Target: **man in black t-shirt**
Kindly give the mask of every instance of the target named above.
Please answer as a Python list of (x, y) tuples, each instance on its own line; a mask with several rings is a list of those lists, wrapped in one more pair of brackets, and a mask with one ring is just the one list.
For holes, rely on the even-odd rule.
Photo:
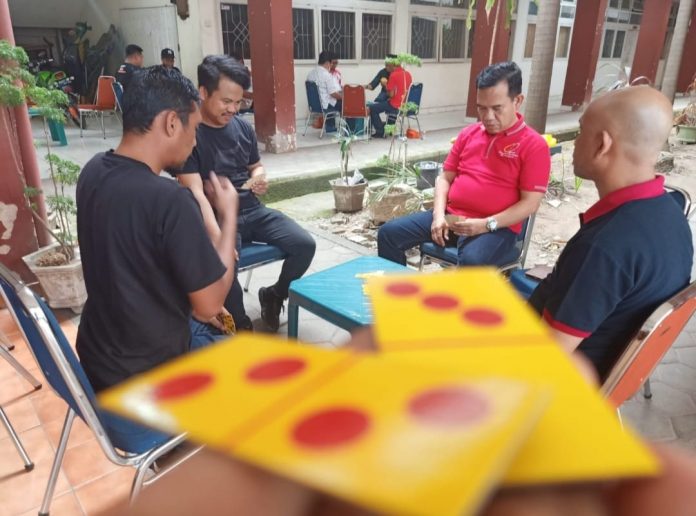
[(124, 63), (121, 64), (116, 74), (116, 79), (122, 86), (125, 93), (131, 80), (133, 73), (141, 68), (144, 61), (143, 50), (140, 46), (133, 44), (129, 44), (126, 48), (126, 57)]
[(529, 302), (550, 325), (555, 337), (566, 350), (582, 352), (593, 364), (602, 381), (635, 333), (654, 308), (688, 285), (693, 255), (692, 241), (688, 223), (681, 209), (664, 190), (664, 178), (655, 174), (654, 167), (661, 149), (669, 136), (672, 124), (672, 104), (663, 94), (647, 86), (636, 86), (609, 93), (591, 103), (580, 120), (580, 133), (575, 142), (573, 157), (575, 176), (594, 181), (600, 200), (581, 215), (581, 228), (566, 245), (553, 271), (534, 291)]
[[(197, 131), (195, 148), (183, 167), (175, 173), (179, 182), (200, 195), (202, 180), (207, 180), (211, 172), (229, 178), (239, 193), (238, 234), (237, 249), (241, 248), (241, 241), (263, 242), (277, 246), (288, 255), (283, 264), (280, 276), (274, 285), (260, 288), (259, 293), (262, 319), (271, 330), (278, 331), (279, 317), (291, 281), (302, 276), (311, 263), (315, 250), (315, 242), (309, 233), (281, 212), (265, 207), (256, 196), (266, 194), (268, 184), (258, 151), (256, 135), (250, 124), (236, 115), (239, 111), (244, 91), (249, 87), (250, 79), (245, 68), (229, 56), (207, 56), (198, 68), (199, 91), (202, 99), (201, 111), (203, 120)], [(245, 313), (241, 286), (236, 278), (225, 304), (240, 329), (253, 329), (250, 318)], [(206, 222), (207, 227), (215, 226), (210, 216)]]
[(364, 86), (368, 90), (374, 90), (381, 85), (380, 93), (376, 96), (373, 102), (383, 102), (388, 100), (388, 96), (387, 85), (389, 77), (394, 68), (394, 61), (398, 56), (394, 54), (387, 54), (385, 61), (385, 66), (377, 74), (370, 83)]
[(192, 83), (178, 72), (155, 66), (135, 74), (123, 101), (123, 137), (116, 150), (98, 154), (84, 166), (77, 185), (77, 215), (79, 243), (88, 298), (81, 317), (76, 346), (81, 362), (94, 389), (99, 391), (220, 337), (205, 324), (220, 312), (233, 279), (236, 234), (237, 194), (228, 179), (211, 174), (207, 190), (212, 204), (218, 211), (220, 224), (214, 245), (205, 228), (199, 204), (191, 192), (170, 179), (159, 176), (161, 169), (182, 166), (194, 146), (196, 128), (201, 119), (198, 94)]

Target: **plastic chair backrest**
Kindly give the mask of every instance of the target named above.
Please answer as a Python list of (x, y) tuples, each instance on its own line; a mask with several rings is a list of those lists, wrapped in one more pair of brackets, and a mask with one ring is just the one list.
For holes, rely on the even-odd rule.
[(688, 192), (678, 187), (669, 185), (665, 185), (664, 187), (667, 192), (671, 197), (679, 206), (682, 210), (685, 216), (688, 216), (690, 211), (691, 205), (691, 198)]
[(694, 282), (653, 311), (636, 335), (631, 341), (612, 368), (601, 388), (602, 392), (612, 405), (618, 408), (638, 391), (672, 345), (696, 310), (696, 282)]
[(320, 98), (319, 93), (318, 86), (315, 82), (311, 81), (305, 81), (308, 104), (310, 112), (319, 113), (323, 112)]
[[(68, 376), (72, 376), (74, 386), (81, 391), (77, 394), (93, 404), (95, 395), (81, 365), (69, 344), (58, 322), (51, 311), (40, 299), (17, 279), (13, 273), (0, 264), (0, 285), (4, 299), (43, 373), (46, 379), (59, 396), (63, 398), (78, 415), (84, 419), (85, 415), (66, 381), (65, 370), (61, 372), (61, 364), (67, 366)], [(45, 326), (41, 327), (43, 321)]]
[(106, 110), (114, 110), (116, 107), (116, 99), (113, 87), (113, 83), (116, 82), (114, 76), (100, 76), (98, 80), (96, 102), (97, 109)]
[(117, 108), (121, 111), (123, 111), (122, 103), (123, 101), (123, 87), (121, 83), (115, 80), (112, 84), (113, 91), (115, 96)]
[(532, 213), (528, 218), (523, 221), (521, 230), (516, 241), (516, 247), (520, 250), (519, 260), (520, 266), (524, 266), (526, 256), (531, 240), (536, 214)]
[(407, 98), (407, 103), (410, 102), (415, 103), (419, 108), (409, 111), (409, 115), (417, 114), (419, 110), (421, 102), (423, 87), (423, 83), (414, 83), (410, 86)]
[(342, 112), (342, 117), (353, 118), (368, 117), (366, 102), (365, 88), (361, 85), (346, 85), (343, 89)]

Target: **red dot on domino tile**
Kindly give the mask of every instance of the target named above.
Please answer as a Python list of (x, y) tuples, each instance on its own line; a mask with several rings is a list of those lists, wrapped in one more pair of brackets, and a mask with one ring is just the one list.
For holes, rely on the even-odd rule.
[(349, 444), (359, 439), (366, 433), (370, 426), (370, 418), (364, 411), (348, 407), (338, 407), (320, 411), (307, 417), (294, 427), (292, 437), (296, 443), (305, 447), (317, 449), (324, 449)]
[(303, 359), (294, 357), (288, 357), (269, 360), (259, 363), (247, 370), (246, 376), (247, 380), (254, 382), (270, 382), (287, 379), (296, 375), (303, 371), (306, 367), (306, 363)]
[(428, 308), (436, 310), (450, 310), (456, 308), (459, 304), (459, 300), (453, 296), (447, 295), (431, 295), (423, 298), (422, 303)]
[(504, 319), (502, 314), (495, 310), (483, 308), (479, 308), (477, 309), (468, 309), (463, 313), (463, 317), (469, 322), (476, 325), (487, 326), (494, 326), (502, 324)]
[(199, 372), (180, 375), (161, 383), (155, 387), (153, 394), (154, 398), (159, 401), (164, 401), (182, 398), (188, 396), (195, 394), (209, 387), (213, 380), (213, 375), (209, 373), (203, 373)]
[(398, 283), (393, 283), (386, 286), (386, 292), (392, 295), (397, 296), (411, 296), (416, 294), (420, 292), (420, 288), (417, 284), (406, 282), (402, 282)]
[(445, 387), (426, 391), (412, 398), (409, 403), (408, 408), (411, 415), (418, 421), (424, 424), (440, 426), (459, 426), (473, 424), (484, 418), (488, 413), (489, 405), (485, 397), (474, 390), (462, 387)]

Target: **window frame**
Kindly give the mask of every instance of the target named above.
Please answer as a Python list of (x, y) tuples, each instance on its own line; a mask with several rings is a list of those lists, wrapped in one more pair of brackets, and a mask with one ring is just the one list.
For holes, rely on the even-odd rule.
[[(471, 62), (471, 58), (467, 57), (469, 52), (469, 34), (470, 30), (465, 25), (463, 58), (442, 58), (442, 33), (444, 20), (449, 19), (453, 19), (462, 20), (466, 23), (468, 9), (438, 6), (431, 7), (426, 5), (412, 4), (409, 3), (408, 30), (408, 38), (407, 47), (409, 53), (413, 53), (412, 44), (412, 34), (411, 30), (413, 17), (435, 18), (436, 23), (435, 46), (435, 58), (421, 58), (423, 63), (464, 63)], [(472, 16), (472, 22), (476, 20), (475, 11)]]

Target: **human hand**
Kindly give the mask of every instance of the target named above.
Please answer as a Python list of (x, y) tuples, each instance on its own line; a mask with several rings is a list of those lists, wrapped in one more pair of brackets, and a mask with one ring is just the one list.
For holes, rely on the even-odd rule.
[(268, 190), (268, 182), (266, 178), (265, 174), (261, 174), (255, 177), (254, 177), (252, 182), (251, 187), (252, 192), (256, 195), (265, 195)]
[(227, 177), (218, 177), (215, 173), (211, 171), (208, 179), (204, 185), (205, 193), (211, 204), (223, 217), (232, 214), (236, 214), (238, 210), (238, 195), (236, 190), (230, 181)]
[(448, 233), (449, 227), (443, 215), (438, 215), (433, 217), (433, 221), (431, 227), (431, 237), (434, 242), (439, 245), (443, 247), (445, 246), (448, 239)]
[(467, 218), (463, 218), (453, 224), (452, 229), (454, 233), (460, 236), (464, 236), (471, 237), (488, 232), (487, 223), (486, 219)]

